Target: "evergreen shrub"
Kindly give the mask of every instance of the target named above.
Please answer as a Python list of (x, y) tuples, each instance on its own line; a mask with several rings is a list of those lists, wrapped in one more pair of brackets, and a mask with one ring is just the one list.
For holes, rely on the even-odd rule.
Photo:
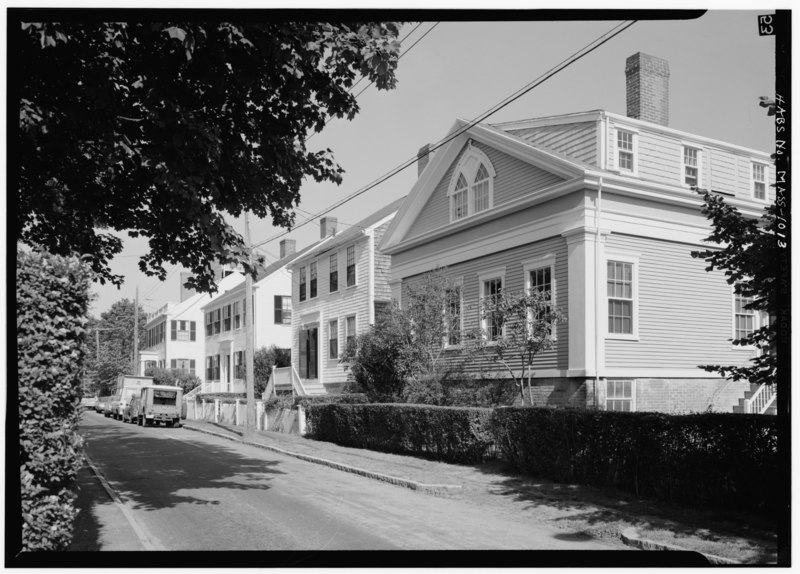
[(492, 431), (497, 447), (503, 457), (520, 472), (560, 482), (612, 486), (671, 503), (736, 508), (767, 512), (777, 510), (777, 419), (769, 416), (714, 413), (679, 415), (640, 412), (634, 413), (527, 407), (497, 409), (493, 414)]
[(81, 440), (77, 430), (80, 415), (81, 385), (87, 348), (87, 313), (90, 301), (89, 290), (90, 273), (80, 260), (18, 250), (16, 280), (19, 419), (19, 449), (22, 519), (22, 551), (66, 550), (70, 544), (74, 519), (77, 514), (74, 503), (77, 474), (83, 461)]
[(333, 442), (339, 445), (420, 457), (454, 463), (479, 463), (490, 455), (492, 440), (490, 428), (492, 410), (483, 408), (449, 407), (385, 403), (377, 404), (311, 404), (307, 406), (306, 416), (308, 432), (315, 439)]

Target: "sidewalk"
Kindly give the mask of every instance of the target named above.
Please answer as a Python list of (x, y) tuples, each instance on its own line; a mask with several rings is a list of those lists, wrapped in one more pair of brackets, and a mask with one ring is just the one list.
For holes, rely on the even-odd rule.
[[(426, 493), (435, 496), (458, 497), (476, 505), (491, 507), (493, 512), (505, 512), (518, 518), (522, 515), (533, 521), (641, 548), (665, 550), (681, 548), (701, 552), (716, 564), (774, 562), (777, 553), (774, 531), (762, 518), (739, 514), (670, 507), (614, 490), (577, 485), (567, 485), (520, 477), (498, 462), (475, 465), (455, 465), (412, 457), (346, 447), (289, 434), (257, 430), (249, 443), (270, 450)], [(216, 435), (236, 441), (243, 441), (243, 427), (198, 421), (187, 421), (182, 426), (187, 429)]]

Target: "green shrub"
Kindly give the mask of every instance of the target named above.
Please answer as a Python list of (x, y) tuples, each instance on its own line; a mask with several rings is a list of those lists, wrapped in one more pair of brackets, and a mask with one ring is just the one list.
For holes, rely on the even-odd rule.
[(761, 511), (777, 510), (777, 423), (775, 417), (712, 413), (675, 416), (657, 413), (633, 413), (541, 408), (505, 408), (494, 411), (492, 427), (496, 444), (505, 459), (521, 472), (561, 482), (612, 486), (677, 504), (745, 508)]
[(491, 410), (479, 408), (466, 408), (384, 403), (380, 404), (308, 404), (307, 409), (307, 419), (308, 431), (314, 438), (347, 446), (421, 457), (455, 463), (475, 463), (484, 460), (492, 450), (492, 439), (490, 430)]
[(87, 349), (87, 312), (89, 304), (89, 272), (78, 259), (18, 251), (16, 284), (19, 403), (19, 448), (22, 516), (22, 551), (66, 550), (71, 540), (73, 522), (77, 512), (73, 505), (76, 477), (82, 463), (81, 440), (77, 432), (85, 356)]

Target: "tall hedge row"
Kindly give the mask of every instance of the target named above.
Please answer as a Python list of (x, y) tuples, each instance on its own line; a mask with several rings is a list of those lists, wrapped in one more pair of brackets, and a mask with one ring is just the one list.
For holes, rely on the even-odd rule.
[(86, 326), (89, 301), (89, 273), (78, 259), (18, 251), (16, 286), (19, 401), (19, 447), (22, 518), (22, 551), (65, 550), (70, 542), (74, 518), (77, 513), (73, 505), (76, 478), (82, 459), (80, 438), (77, 433), (82, 378), (86, 348)]
[(716, 413), (673, 415), (657, 413), (630, 413), (560, 409), (504, 408), (496, 411), (493, 417), (493, 435), (500, 453), (519, 471), (557, 481), (618, 487), (645, 496), (685, 505), (696, 504), (766, 511), (777, 509), (777, 422), (775, 417)]
[(673, 503), (748, 509), (770, 513), (778, 508), (777, 420), (768, 416), (711, 413), (676, 416), (658, 413), (630, 413), (569, 409), (535, 408), (468, 408), (399, 404), (312, 404), (307, 407), (309, 431), (314, 438), (348, 446), (419, 456), (448, 462), (475, 463), (496, 453), (522, 473), (561, 482), (610, 486)]
[(490, 426), (491, 409), (481, 408), (444, 407), (402, 404), (312, 404), (307, 405), (307, 430), (316, 438), (346, 446), (417, 456), (448, 462), (467, 463), (481, 462), (487, 455), (492, 445)]

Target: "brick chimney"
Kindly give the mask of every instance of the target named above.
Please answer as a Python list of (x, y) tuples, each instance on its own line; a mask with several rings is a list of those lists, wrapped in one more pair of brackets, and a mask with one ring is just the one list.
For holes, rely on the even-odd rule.
[(426, 144), (420, 148), (417, 154), (418, 162), (418, 177), (420, 176), (431, 159), (432, 153), (430, 150), (430, 144)]
[(627, 58), (625, 67), (626, 81), (627, 116), (665, 126), (669, 125), (669, 63), (665, 60), (640, 52)]
[(192, 277), (192, 272), (180, 272), (180, 302), (182, 302), (194, 295), (196, 292), (192, 289), (186, 288), (185, 284), (188, 279)]
[(296, 241), (292, 239), (285, 239), (280, 241), (280, 259), (282, 259), (289, 255), (295, 254), (296, 250)]
[(337, 223), (338, 219), (334, 217), (327, 216), (320, 219), (320, 239), (322, 239), (329, 235), (335, 235), (337, 231)]

